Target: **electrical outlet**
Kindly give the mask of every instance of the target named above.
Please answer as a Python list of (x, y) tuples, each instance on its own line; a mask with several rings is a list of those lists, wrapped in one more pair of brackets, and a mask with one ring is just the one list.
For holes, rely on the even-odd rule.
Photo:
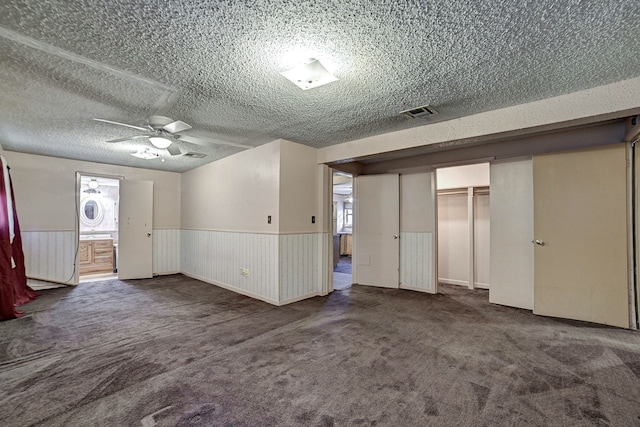
[(246, 268), (241, 268), (241, 275), (245, 277), (249, 277), (250, 273), (250, 270)]

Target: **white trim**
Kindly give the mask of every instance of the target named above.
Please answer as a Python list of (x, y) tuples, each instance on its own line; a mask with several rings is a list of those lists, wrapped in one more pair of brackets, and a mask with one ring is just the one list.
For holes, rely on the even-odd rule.
[(406, 290), (419, 292), (421, 293), (431, 294), (435, 294), (431, 291), (433, 290), (421, 288), (409, 286), (403, 286), (399, 289)]
[[(638, 172), (636, 161), (638, 156), (636, 154), (636, 159), (632, 158), (634, 151), (631, 147), (638, 142), (631, 141), (626, 143), (626, 147), (627, 165), (626, 169), (627, 175), (627, 252), (628, 256), (627, 263), (629, 303), (629, 328), (633, 330), (638, 330), (638, 314), (636, 311), (637, 304), (635, 287), (638, 279), (637, 274), (634, 270), (636, 265), (636, 259), (634, 259), (634, 251), (639, 249), (634, 247), (634, 239), (637, 246), (638, 242), (638, 216), (637, 207), (633, 205), (634, 197), (633, 193), (636, 183), (633, 182), (634, 174)], [(633, 237), (633, 225), (634, 221), (636, 226), (636, 235)], [(640, 128), (636, 129), (631, 129), (637, 133)], [(635, 151), (640, 148), (636, 144)], [(634, 165), (636, 170), (632, 170)], [(627, 137), (631, 136), (635, 134), (630, 134)], [(636, 193), (635, 197), (640, 196)], [(637, 183), (638, 177), (635, 178)]]
[(483, 289), (487, 289), (486, 290), (490, 289), (490, 285), (485, 283), (475, 282), (474, 284), (475, 288)]
[(475, 280), (475, 217), (474, 194), (474, 186), (467, 187), (468, 233), (468, 285), (469, 289), (473, 289)]
[(433, 288), (433, 294), (438, 294), (438, 256), (439, 258), (438, 243), (439, 236), (438, 233), (438, 207), (437, 184), (437, 170), (433, 168), (430, 172), (431, 192), (431, 200), (433, 208), (433, 221), (432, 226), (433, 226), (432, 249), (432, 271), (431, 269)]
[(312, 234), (318, 234), (318, 231), (305, 231), (297, 232), (293, 231), (279, 232), (251, 231), (243, 230), (237, 230), (206, 228), (196, 228), (182, 227), (178, 227), (178, 229), (188, 231), (198, 231), (215, 232), (224, 233), (247, 234), (272, 235), (277, 236), (291, 235)]
[(78, 284), (74, 284), (69, 282), (64, 282), (52, 279), (34, 277), (27, 275), (27, 279), (30, 280), (34, 280), (42, 282), (46, 282), (58, 285), (71, 286), (75, 286)]
[(306, 295), (299, 296), (282, 301), (278, 304), (275, 305), (282, 306), (301, 301), (310, 298), (318, 296), (322, 296), (317, 292), (313, 292)]
[(443, 278), (439, 278), (438, 281), (441, 283), (455, 285), (463, 286), (468, 288), (469, 286), (469, 282), (460, 280)]
[(220, 282), (213, 281), (204, 277), (189, 273), (182, 272), (182, 274), (188, 277), (208, 283), (234, 292), (239, 294), (266, 302), (273, 305), (278, 306), (278, 301), (264, 296), (247, 291), (241, 288)]

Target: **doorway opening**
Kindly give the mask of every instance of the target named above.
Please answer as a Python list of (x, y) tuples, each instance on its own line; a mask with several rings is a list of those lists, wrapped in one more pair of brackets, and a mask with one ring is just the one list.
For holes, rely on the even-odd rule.
[(353, 186), (353, 176), (348, 173), (338, 171), (334, 171), (332, 178), (332, 199), (333, 203), (332, 212), (333, 258), (333, 290), (345, 290), (350, 288), (352, 284), (352, 258), (353, 236), (354, 213)]
[(77, 196), (78, 242), (77, 270), (79, 283), (83, 283), (117, 278), (118, 264), (118, 240), (120, 179), (112, 177), (100, 176), (79, 173), (79, 180), (77, 180)]
[(438, 256), (438, 284), (465, 286), (469, 289), (489, 289), (490, 285), (489, 267), (490, 263), (490, 207), (489, 200), (490, 178), (490, 163), (480, 163), (470, 165), (441, 168), (437, 169), (437, 222)]

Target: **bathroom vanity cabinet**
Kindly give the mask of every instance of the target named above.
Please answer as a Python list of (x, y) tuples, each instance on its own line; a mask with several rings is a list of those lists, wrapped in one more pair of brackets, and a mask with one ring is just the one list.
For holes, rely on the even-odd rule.
[(79, 253), (78, 257), (79, 263), (79, 273), (82, 275), (87, 274), (112, 273), (114, 269), (114, 263), (113, 256), (114, 250), (113, 239), (96, 239), (94, 240), (81, 240), (79, 243)]

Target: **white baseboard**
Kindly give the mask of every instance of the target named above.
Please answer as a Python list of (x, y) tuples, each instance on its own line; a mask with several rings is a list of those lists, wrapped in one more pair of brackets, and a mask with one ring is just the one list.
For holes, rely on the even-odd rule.
[(463, 281), (454, 279), (442, 278), (438, 278), (439, 283), (449, 284), (453, 285), (457, 285), (461, 286), (468, 287), (469, 284), (468, 281)]
[(263, 301), (276, 306), (280, 305), (277, 300), (272, 299), (258, 294), (253, 293), (237, 287), (227, 284), (210, 280), (206, 278), (191, 273), (181, 272), (186, 276), (229, 290), (239, 294)]
[[(463, 286), (468, 288), (469, 284), (468, 281), (463, 281), (454, 279), (440, 278), (438, 279), (439, 283), (441, 283), (454, 285)], [(490, 289), (490, 285), (485, 283), (475, 282), (474, 284), (474, 288), (485, 289)]]
[(317, 296), (321, 296), (318, 292), (314, 292), (307, 295), (300, 296), (283, 301), (277, 305), (281, 306), (293, 303)]
[(435, 294), (436, 293), (431, 290), (429, 290), (422, 288), (407, 286), (405, 286), (401, 284), (399, 289), (415, 291), (425, 293), (431, 294)]

